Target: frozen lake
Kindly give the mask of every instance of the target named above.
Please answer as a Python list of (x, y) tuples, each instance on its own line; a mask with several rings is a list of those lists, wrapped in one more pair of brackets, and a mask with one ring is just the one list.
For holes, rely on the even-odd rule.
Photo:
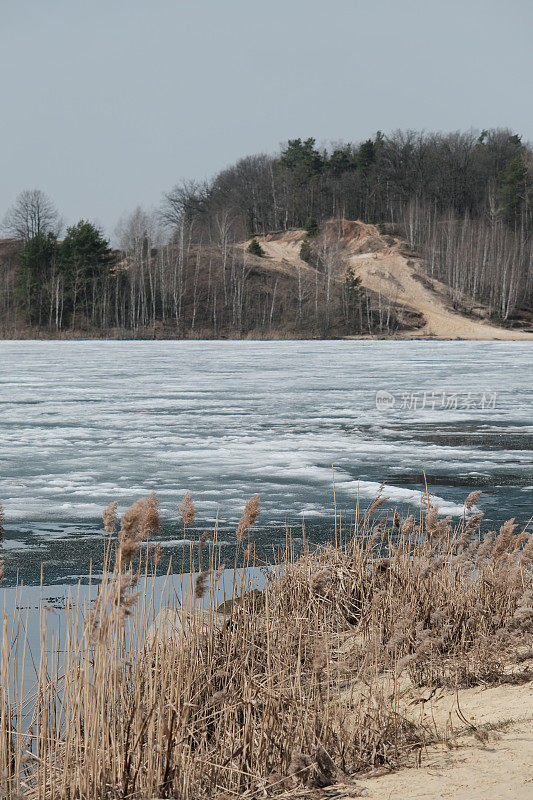
[(136, 498), (157, 491), (165, 526), (160, 538), (168, 554), (184, 549), (176, 504), (189, 489), (199, 511), (194, 539), (219, 516), (228, 543), (247, 497), (260, 491), (262, 512), (256, 537), (265, 548), (284, 539), (284, 521), (298, 527), (303, 517), (310, 529), (324, 533), (333, 516), (332, 468), (334, 464), (337, 506), (347, 520), (353, 515), (358, 497), (363, 506), (374, 497), (381, 481), (387, 481), (388, 507), (419, 508), (424, 473), (444, 512), (460, 516), (464, 498), (474, 487), (485, 490), (479, 507), (495, 525), (512, 515), (525, 524), (533, 512), (532, 414), (533, 404), (532, 344), (493, 342), (321, 341), (293, 342), (200, 342), (4, 341), (0, 343), (0, 495), (6, 519), (3, 552), (6, 564), (6, 585), (14, 582), (17, 569), (27, 583), (37, 583), (42, 561), (46, 583), (65, 583), (87, 574), (91, 557), (98, 563), (104, 545), (100, 511), (112, 500), (118, 500), (120, 513)]

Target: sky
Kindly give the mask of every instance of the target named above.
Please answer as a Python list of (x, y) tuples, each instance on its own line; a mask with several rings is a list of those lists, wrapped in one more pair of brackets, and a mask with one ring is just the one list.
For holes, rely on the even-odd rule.
[(68, 225), (89, 218), (111, 235), (119, 219), (140, 204), (149, 209), (159, 206), (163, 193), (184, 178), (205, 179), (247, 154), (275, 151), (290, 138), (314, 136), (318, 143), (363, 140), (378, 130), (389, 132), (398, 128), (427, 131), (510, 127), (528, 141), (533, 140), (533, 107), (531, 103), (533, 0), (305, 0), (51, 0), (0, 0), (0, 74), (2, 78), (0, 129), (0, 221), (21, 190), (39, 188), (52, 198)]

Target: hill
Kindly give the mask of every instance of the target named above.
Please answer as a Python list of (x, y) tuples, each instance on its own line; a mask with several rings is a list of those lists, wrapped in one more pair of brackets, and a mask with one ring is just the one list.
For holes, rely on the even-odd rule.
[[(378, 226), (358, 221), (326, 221), (311, 238), (304, 229), (292, 229), (255, 237), (263, 250), (262, 257), (249, 252), (250, 240), (214, 245), (188, 241), (143, 250), (115, 251), (111, 269), (103, 280), (93, 281), (73, 320), (64, 310), (66, 323), (60, 330), (55, 323), (58, 303), (68, 307), (68, 298), (52, 296), (43, 282), (41, 324), (29, 324), (16, 303), (14, 289), (22, 245), (14, 239), (0, 240), (0, 279), (3, 285), (1, 334), (5, 338), (31, 337), (200, 338), (341, 338), (376, 337), (458, 339), (533, 339), (532, 319), (526, 315), (509, 319), (505, 327), (489, 323), (489, 306), (467, 307), (466, 297), (460, 310), (453, 307), (449, 285), (429, 276), (426, 260), (412, 251), (393, 226)], [(300, 257), (303, 242), (310, 246), (307, 262)]]
[[(13, 252), (22, 245), (9, 239), (0, 246), (0, 331), (3, 336), (82, 336), (200, 338), (329, 338), (359, 336), (391, 336), (423, 338), (529, 338), (533, 327), (533, 149), (510, 129), (448, 133), (381, 132), (364, 142), (317, 147), (314, 138), (289, 140), (276, 155), (249, 155), (205, 181), (183, 180), (165, 194), (161, 208), (149, 213), (138, 207), (116, 226), (121, 250), (112, 253), (102, 232), (85, 219), (68, 229), (63, 242), (56, 242), (59, 213), (41, 190), (22, 192), (5, 219), (23, 219), (24, 225), (5, 228), (28, 243), (18, 267)], [(249, 253), (250, 236), (257, 240)]]
[[(421, 325), (396, 331), (395, 335), (402, 338), (473, 339), (533, 339), (532, 319), (526, 316), (515, 319), (506, 327), (490, 324), (487, 319), (490, 310), (481, 304), (467, 313), (461, 313), (453, 308), (448, 287), (437, 279), (428, 277), (425, 260), (409, 251), (406, 241), (400, 237), (380, 234), (377, 226), (344, 220), (340, 223), (332, 222), (327, 224), (324, 235), (329, 245), (337, 241), (342, 258), (334, 279), (342, 283), (346, 266), (361, 279), (362, 285), (384, 304), (393, 304), (398, 317), (404, 312), (404, 320), (410, 314), (423, 321)], [(298, 269), (301, 262), (299, 252), (306, 235), (304, 230), (258, 237), (267, 257), (275, 263)], [(307, 271), (312, 268), (305, 264)], [(319, 242), (316, 249), (321, 250)]]

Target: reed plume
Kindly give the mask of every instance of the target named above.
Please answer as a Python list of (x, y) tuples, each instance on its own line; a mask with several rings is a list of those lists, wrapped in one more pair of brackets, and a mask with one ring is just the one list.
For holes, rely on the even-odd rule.
[(400, 527), (400, 533), (404, 536), (409, 535), (413, 529), (414, 525), (414, 519), (413, 515), (409, 515), (403, 522)]
[(207, 571), (202, 571), (199, 573), (195, 583), (195, 597), (198, 599), (202, 599), (207, 589), (210, 572), (209, 570)]
[(160, 518), (158, 508), (158, 500), (155, 493), (153, 493), (146, 499), (141, 526), (141, 537), (145, 538), (151, 534), (158, 532), (160, 529)]
[(493, 558), (497, 559), (505, 554), (512, 540), (514, 530), (517, 526), (514, 522), (514, 517), (508, 520), (501, 526), (499, 534), (495, 541), (492, 553)]
[[(370, 506), (367, 513), (369, 517), (390, 498), (378, 494)], [(382, 487), (380, 487), (380, 492), (382, 491)]]
[(244, 538), (248, 530), (255, 522), (260, 512), (260, 508), (259, 504), (260, 500), (260, 495), (258, 494), (248, 500), (246, 504), (237, 529), (236, 532), (236, 537), (238, 541), (242, 541)]
[(193, 522), (197, 512), (190, 493), (186, 492), (181, 503), (178, 506), (179, 511), (184, 527), (190, 526)]
[(119, 534), (119, 555), (124, 564), (130, 563), (137, 553), (142, 540), (151, 534), (157, 532), (160, 527), (160, 522), (158, 510), (158, 501), (156, 496), (154, 492), (147, 498), (141, 498), (126, 510), (121, 519), (121, 528)]
[(467, 510), (470, 510), (477, 502), (483, 491), (472, 491), (467, 497), (465, 501), (464, 505)]
[(131, 591), (136, 585), (137, 578), (127, 573), (123, 573), (118, 575), (115, 581), (115, 602), (119, 610), (120, 620), (123, 621), (131, 614), (134, 606), (142, 592), (131, 593)]
[(115, 500), (115, 502), (110, 502), (107, 507), (103, 510), (102, 515), (104, 523), (104, 530), (110, 533), (114, 533), (117, 521), (117, 515), (116, 513), (118, 504)]
[(478, 512), (480, 513), (473, 514), (468, 521), (466, 525), (467, 530), (470, 532), (478, 526), (484, 516), (484, 512)]
[(439, 510), (437, 505), (430, 506), (425, 519), (425, 525), (426, 531), (429, 537), (435, 532), (437, 524), (438, 514), (438, 510)]

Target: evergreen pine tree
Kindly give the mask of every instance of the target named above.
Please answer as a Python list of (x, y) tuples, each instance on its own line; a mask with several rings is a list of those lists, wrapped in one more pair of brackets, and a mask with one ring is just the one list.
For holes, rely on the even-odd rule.
[(300, 258), (304, 261), (308, 263), (312, 260), (312, 252), (309, 240), (305, 238), (302, 243), (300, 249)]
[(499, 192), (501, 201), (501, 208), (502, 214), (507, 224), (513, 227), (519, 224), (523, 208), (526, 200), (527, 192), (527, 166), (522, 155), (509, 162), (505, 168), (500, 174), (500, 188)]
[(93, 287), (94, 281), (105, 277), (113, 260), (113, 256), (109, 247), (109, 243), (97, 227), (88, 221), (80, 220), (77, 224), (68, 228), (65, 238), (59, 247), (59, 257), (61, 269), (65, 278), (65, 292), (66, 305), (71, 310), (74, 317), (79, 306), (87, 297)]
[(57, 252), (57, 245), (54, 235), (40, 232), (32, 238), (27, 241), (21, 255), (15, 278), (15, 297), (30, 323), (40, 322), (46, 284), (51, 275)]
[(318, 221), (313, 217), (309, 217), (305, 225), (305, 229), (307, 233), (308, 237), (313, 237), (317, 235), (319, 230)]
[(265, 252), (255, 236), (251, 241), (248, 247), (248, 251), (252, 254), (260, 257), (264, 256)]

